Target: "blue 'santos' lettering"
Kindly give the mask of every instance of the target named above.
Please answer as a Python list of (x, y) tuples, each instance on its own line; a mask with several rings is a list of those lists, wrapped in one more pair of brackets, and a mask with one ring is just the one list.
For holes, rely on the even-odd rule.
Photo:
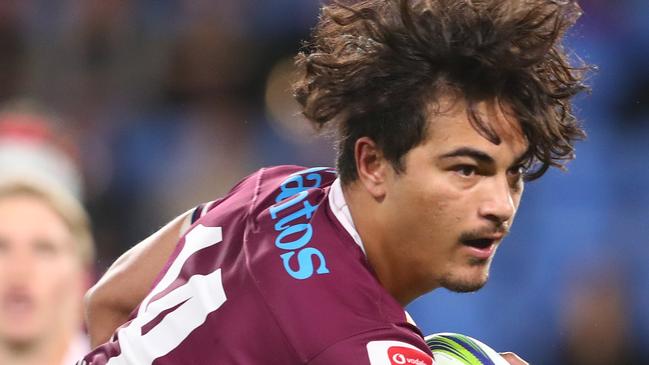
[(290, 258), (294, 256), (296, 252), (290, 252), (280, 255), (283, 261), (284, 267), (289, 274), (293, 277), (301, 280), (306, 279), (312, 276), (314, 268), (314, 264), (312, 260), (313, 257), (318, 257), (320, 261), (320, 265), (316, 272), (318, 274), (325, 274), (330, 272), (325, 265), (325, 259), (322, 253), (314, 247), (308, 247), (298, 251), (297, 257), (299, 269), (296, 271), (291, 268), (289, 262)]
[[(326, 260), (323, 254), (318, 249), (311, 247), (305, 247), (313, 237), (313, 229), (310, 222), (294, 224), (295, 220), (302, 217), (309, 219), (317, 207), (304, 200), (308, 195), (306, 190), (319, 187), (322, 182), (322, 176), (316, 172), (328, 169), (321, 167), (307, 169), (290, 175), (280, 186), (281, 192), (275, 199), (276, 204), (269, 208), (272, 219), (277, 219), (280, 212), (302, 202), (302, 208), (281, 219), (275, 223), (274, 228), (279, 233), (275, 240), (275, 246), (287, 252), (280, 255), (285, 269), (289, 275), (296, 279), (303, 280), (313, 276), (314, 270), (318, 274), (325, 274), (330, 272), (326, 266)], [(297, 266), (290, 261), (295, 256)], [(305, 187), (305, 180), (311, 184)]]

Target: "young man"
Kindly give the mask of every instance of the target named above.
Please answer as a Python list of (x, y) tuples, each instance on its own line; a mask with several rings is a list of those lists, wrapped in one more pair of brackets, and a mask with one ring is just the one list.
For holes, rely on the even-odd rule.
[(90, 282), (93, 249), (87, 216), (79, 203), (67, 192), (44, 187), (30, 182), (4, 183), (0, 184), (0, 363), (13, 365), (60, 364), (71, 364), (89, 350), (88, 340), (82, 332), (83, 326), (82, 309), (83, 295)]
[(70, 364), (89, 351), (89, 342), (83, 331), (83, 296), (92, 280), (93, 244), (88, 217), (79, 200), (81, 185), (80, 173), (70, 152), (73, 148), (64, 138), (63, 129), (56, 118), (38, 108), (35, 104), (24, 101), (5, 103), (0, 108), (0, 365)]
[[(475, 291), (485, 284), (495, 252), (512, 223), (523, 191), (523, 180), (538, 178), (551, 166), (559, 166), (573, 156), (573, 142), (584, 135), (571, 113), (570, 98), (585, 88), (581, 82), (583, 69), (572, 67), (559, 43), (564, 31), (575, 21), (579, 8), (573, 2), (544, 0), (468, 0), (408, 1), (367, 0), (326, 6), (307, 51), (297, 56), (302, 75), (295, 92), (306, 116), (320, 127), (336, 127), (339, 139), (337, 169), (282, 166), (260, 170), (243, 180), (227, 196), (184, 214), (122, 256), (88, 294), (88, 326), (95, 345), (108, 340), (83, 359), (88, 364), (366, 364), (434, 363), (419, 330), (407, 320), (403, 307), (414, 299), (440, 286), (457, 291)], [(506, 355), (511, 364), (525, 364), (513, 354)]]

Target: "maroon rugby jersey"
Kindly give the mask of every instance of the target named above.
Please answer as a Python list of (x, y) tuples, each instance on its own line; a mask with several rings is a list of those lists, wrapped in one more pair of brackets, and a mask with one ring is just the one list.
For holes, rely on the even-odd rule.
[(334, 170), (327, 168), (306, 168), (294, 166), (282, 166), (260, 170), (242, 181), (224, 198), (196, 209), (197, 220), (179, 242), (178, 246), (147, 297), (134, 312), (131, 320), (120, 328), (109, 342), (92, 351), (79, 363), (92, 365), (249, 364), (302, 364), (321, 365), (374, 364), (397, 365), (406, 364), (431, 365), (433, 360), (419, 330), (407, 322), (403, 307), (379, 284), (368, 263), (350, 217)]

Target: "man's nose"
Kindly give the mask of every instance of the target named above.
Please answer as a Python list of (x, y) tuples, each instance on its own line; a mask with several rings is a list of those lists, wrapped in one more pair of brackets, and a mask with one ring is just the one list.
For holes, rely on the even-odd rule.
[(7, 275), (14, 278), (19, 279), (24, 279), (28, 278), (31, 274), (33, 267), (33, 260), (28, 253), (15, 251), (11, 252), (3, 257), (3, 261), (2, 266), (4, 266), (2, 271)]
[(479, 209), (479, 214), (483, 217), (500, 225), (510, 220), (515, 213), (516, 209), (512, 191), (506, 179), (494, 179), (492, 183), (485, 193), (485, 197)]

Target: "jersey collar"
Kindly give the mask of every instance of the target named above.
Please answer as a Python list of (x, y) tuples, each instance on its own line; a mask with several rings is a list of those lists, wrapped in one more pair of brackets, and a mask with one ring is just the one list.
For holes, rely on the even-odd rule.
[(365, 249), (360, 236), (355, 227), (346, 201), (343, 193), (340, 178), (336, 178), (331, 186), (328, 198), (331, 209), (337, 219), (350, 235), (366, 256)]

